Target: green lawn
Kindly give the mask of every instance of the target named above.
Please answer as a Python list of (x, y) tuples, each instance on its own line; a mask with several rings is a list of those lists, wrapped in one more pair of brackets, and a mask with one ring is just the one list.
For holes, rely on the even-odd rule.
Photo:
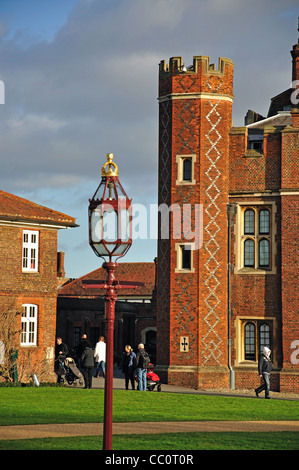
[[(141, 393), (137, 391), (113, 390), (113, 421), (133, 423), (140, 421), (229, 420), (299, 420), (299, 401), (267, 400), (252, 398), (170, 393)], [(97, 389), (88, 390), (56, 387), (23, 388), (0, 388), (0, 425), (52, 423), (103, 422), (104, 391)], [(152, 435), (130, 435), (130, 423), (127, 436), (113, 436), (113, 450), (163, 450), (246, 449), (286, 449), (295, 450), (299, 449), (299, 433), (291, 432), (279, 432), (267, 433), (267, 440), (264, 433), (179, 433)], [(85, 437), (56, 439), (55, 438), (13, 441), (0, 441), (0, 450), (35, 449), (78, 449), (102, 449), (102, 437), (85, 436)]]
[[(267, 400), (252, 398), (170, 393), (141, 393), (137, 391), (113, 390), (113, 422), (158, 421), (212, 420), (299, 420), (299, 401), (275, 400)], [(0, 388), (0, 425), (55, 423), (88, 422), (102, 422), (104, 407), (104, 391), (97, 389), (88, 390), (67, 388), (38, 387), (40, 388)]]

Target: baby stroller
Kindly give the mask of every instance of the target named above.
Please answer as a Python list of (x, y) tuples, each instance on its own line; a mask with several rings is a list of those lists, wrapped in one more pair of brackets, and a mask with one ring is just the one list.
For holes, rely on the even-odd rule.
[(157, 391), (160, 392), (161, 392), (161, 384), (159, 376), (154, 372), (154, 365), (150, 363), (148, 368), (147, 371), (147, 390), (149, 391), (153, 391), (155, 387), (157, 387)]
[[(73, 358), (69, 357), (67, 357), (64, 362), (63, 367), (63, 371), (61, 375), (65, 375), (64, 376), (67, 381), (69, 385), (74, 385), (75, 387), (79, 381), (80, 386), (84, 384), (83, 376), (82, 374), (76, 365), (76, 364)], [(64, 382), (64, 380), (62, 377), (62, 382)]]

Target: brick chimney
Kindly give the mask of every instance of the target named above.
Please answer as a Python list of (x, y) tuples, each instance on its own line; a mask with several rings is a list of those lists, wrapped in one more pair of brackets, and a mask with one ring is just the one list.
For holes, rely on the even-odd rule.
[(57, 253), (57, 277), (60, 278), (65, 278), (64, 260), (65, 253), (62, 251), (58, 252)]
[(299, 80), (299, 42), (293, 46), (293, 50), (291, 51), (292, 59), (292, 81)]

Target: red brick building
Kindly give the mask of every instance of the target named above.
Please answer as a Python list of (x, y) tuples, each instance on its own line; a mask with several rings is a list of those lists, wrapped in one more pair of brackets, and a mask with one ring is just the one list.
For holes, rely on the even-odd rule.
[[(162, 60), (159, 71), (159, 206), (170, 207), (169, 236), (162, 234), (169, 221), (164, 212), (159, 221), (157, 288), (157, 365), (161, 377), (171, 383), (201, 388), (219, 388), (223, 387), (252, 388), (258, 386), (257, 363), (260, 348), (270, 346), (275, 370), (271, 375), (272, 390), (299, 390), (299, 366), (298, 362), (299, 334), (297, 265), (298, 267), (298, 204), (299, 112), (294, 101), (294, 89), (289, 89), (273, 98), (266, 119), (249, 110), (243, 127), (232, 127), (233, 88), (233, 63), (228, 59), (220, 57), (218, 69), (204, 56), (195, 56), (191, 67), (186, 68), (179, 57), (171, 58), (168, 65)], [(299, 85), (299, 43), (292, 50), (293, 66), (292, 81)]]
[[(137, 352), (137, 345), (141, 342), (145, 344), (148, 351), (151, 355), (151, 359), (155, 364), (156, 358), (156, 321), (155, 298), (155, 263), (146, 262), (126, 263), (120, 262), (116, 272), (117, 281), (143, 282), (145, 284), (135, 289), (122, 289), (118, 291), (115, 312), (114, 345), (114, 356), (116, 363), (124, 350), (125, 345), (130, 344)], [(105, 290), (92, 288), (87, 289), (83, 288), (83, 282), (87, 280), (106, 280), (107, 272), (102, 267), (94, 271), (65, 284), (58, 289), (57, 324), (57, 333), (68, 346), (70, 350), (75, 349), (84, 332), (94, 347), (100, 336), (105, 336)]]
[[(20, 312), (14, 330), (20, 332), (17, 347), (18, 353), (18, 372), (22, 379), (28, 378), (28, 374), (33, 372), (45, 381), (51, 378), (54, 370), (54, 355), (56, 332), (57, 274), (58, 259), (57, 250), (57, 234), (59, 229), (76, 227), (75, 219), (69, 216), (0, 190), (0, 310), (1, 314), (0, 319), (3, 325), (5, 312)], [(2, 358), (2, 363), (7, 358)]]

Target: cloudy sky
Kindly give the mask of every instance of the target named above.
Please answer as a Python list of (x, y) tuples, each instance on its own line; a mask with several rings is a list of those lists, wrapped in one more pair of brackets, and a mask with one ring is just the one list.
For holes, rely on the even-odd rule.
[[(235, 64), (233, 125), (243, 125), (244, 116), (249, 108), (266, 115), (271, 98), (291, 86), (291, 48), (298, 41), (297, 20), (299, 13), (298, 0), (134, 0), (0, 0), (0, 79), (5, 83), (5, 104), (0, 105), (0, 157), (1, 161), (0, 184), (1, 189), (76, 217), (80, 228), (59, 231), (59, 250), (65, 251), (67, 277), (78, 277), (95, 269), (102, 264), (89, 247), (87, 214), (88, 202), (100, 180), (100, 170), (106, 159), (106, 153), (113, 152), (120, 171), (120, 180), (134, 203), (148, 205), (157, 203), (158, 107), (157, 97), (159, 61), (181, 55), (186, 65), (191, 65), (194, 55), (209, 55), (211, 62), (218, 64), (218, 57), (229, 57)], [(136, 240), (123, 261), (152, 261), (156, 255), (156, 240)]]

